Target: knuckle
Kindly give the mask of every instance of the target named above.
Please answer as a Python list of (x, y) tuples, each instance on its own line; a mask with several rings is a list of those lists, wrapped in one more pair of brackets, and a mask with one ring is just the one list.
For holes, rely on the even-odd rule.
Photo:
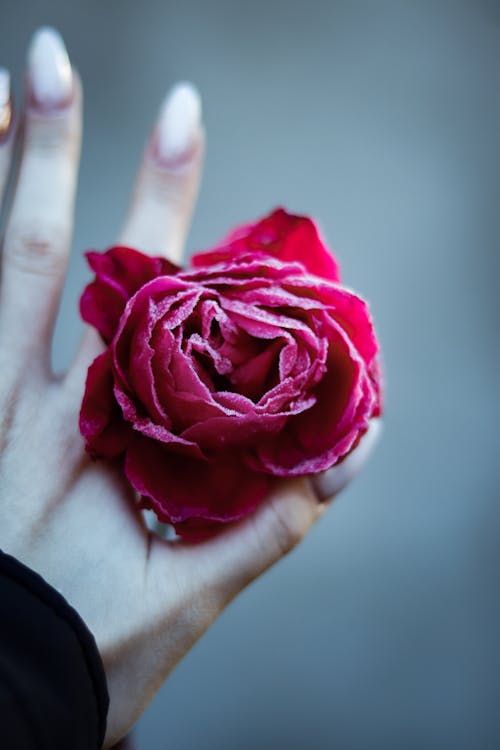
[(25, 226), (13, 226), (8, 229), (5, 239), (4, 245), (5, 261), (25, 271), (42, 274), (53, 275), (60, 272), (65, 259), (68, 242), (68, 230), (65, 226), (40, 222)]
[(24, 151), (38, 154), (42, 156), (46, 155), (50, 158), (72, 146), (77, 140), (78, 132), (77, 126), (73, 118), (70, 111), (63, 116), (57, 117), (48, 117), (41, 115), (31, 115), (26, 127), (24, 137)]
[(186, 195), (191, 193), (193, 189), (193, 180), (197, 173), (197, 162), (193, 161), (184, 166), (184, 168), (175, 170), (171, 170), (156, 162), (147, 162), (144, 167), (142, 183), (142, 188), (145, 193), (174, 205), (178, 205), (186, 199)]
[(301, 542), (304, 537), (306, 532), (303, 521), (299, 513), (291, 512), (287, 512), (278, 501), (272, 501), (269, 506), (271, 517), (271, 532), (274, 542), (278, 548), (280, 555), (284, 556), (292, 550)]
[(157, 202), (164, 211), (166, 206), (171, 207), (177, 207), (182, 203), (185, 191), (183, 181), (172, 177), (169, 173), (163, 172), (157, 169), (152, 169), (143, 183), (143, 194), (147, 195), (151, 201)]

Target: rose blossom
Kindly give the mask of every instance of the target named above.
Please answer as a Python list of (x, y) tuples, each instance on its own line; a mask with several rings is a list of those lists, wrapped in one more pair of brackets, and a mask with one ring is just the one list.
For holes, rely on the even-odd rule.
[(338, 266), (323, 243), (312, 220), (277, 210), (261, 221), (238, 228), (213, 250), (193, 256), (189, 270), (182, 270), (163, 259), (150, 257), (126, 247), (113, 247), (105, 253), (86, 253), (96, 279), (86, 287), (81, 299), (81, 316), (98, 330), (108, 347), (89, 368), (79, 425), (89, 453), (95, 458), (122, 459), (127, 479), (141, 497), (142, 507), (153, 509), (160, 520), (173, 524), (180, 535), (195, 536), (249, 514), (263, 499), (275, 477), (307, 475), (329, 469), (349, 453), (366, 430), (370, 419), (380, 414), (380, 382), (376, 339), (366, 302), (340, 284)]

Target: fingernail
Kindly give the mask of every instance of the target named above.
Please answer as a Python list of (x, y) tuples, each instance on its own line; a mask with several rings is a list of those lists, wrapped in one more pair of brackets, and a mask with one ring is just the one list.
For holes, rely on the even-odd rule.
[(12, 122), (12, 101), (10, 87), (10, 73), (4, 68), (0, 68), (0, 141), (4, 140), (7, 138)]
[(48, 27), (42, 27), (36, 31), (32, 38), (28, 53), (28, 79), (30, 104), (37, 109), (46, 110), (58, 109), (68, 105), (71, 99), (73, 90), (73, 77), (71, 65), (66, 48), (61, 36), (55, 29)]
[(201, 123), (201, 98), (195, 87), (189, 83), (180, 83), (175, 85), (166, 98), (161, 108), (156, 130), (157, 148), (157, 155), (160, 162), (169, 167), (179, 166), (191, 157)]
[(312, 484), (319, 501), (323, 502), (332, 498), (337, 494), (358, 474), (372, 452), (381, 434), (381, 419), (372, 419), (368, 429), (361, 439), (357, 447), (339, 464), (312, 478)]

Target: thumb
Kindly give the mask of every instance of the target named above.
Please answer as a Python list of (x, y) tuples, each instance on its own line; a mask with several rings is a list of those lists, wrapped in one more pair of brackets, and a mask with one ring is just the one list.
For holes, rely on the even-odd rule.
[(185, 547), (183, 557), (184, 574), (195, 584), (195, 589), (209, 597), (214, 611), (220, 611), (247, 585), (289, 552), (302, 540), (315, 522), (324, 513), (332, 499), (357, 475), (371, 454), (380, 434), (380, 420), (374, 419), (356, 449), (340, 464), (313, 478), (305, 477), (283, 480), (278, 483), (265, 503), (251, 516), (236, 524), (207, 541)]

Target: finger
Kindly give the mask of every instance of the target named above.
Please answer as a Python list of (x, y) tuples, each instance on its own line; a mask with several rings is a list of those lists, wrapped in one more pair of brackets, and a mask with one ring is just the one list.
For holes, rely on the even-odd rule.
[(7, 185), (10, 170), (14, 140), (13, 135), (13, 114), (9, 72), (5, 68), (0, 68), (0, 211), (1, 211)]
[[(326, 499), (331, 500), (364, 466), (376, 443), (380, 430), (380, 420), (372, 420), (371, 425), (353, 452), (341, 464), (314, 478), (302, 478), (280, 481), (270, 498), (250, 517), (212, 539), (197, 545), (178, 545), (176, 552), (178, 566), (186, 590), (192, 590), (195, 597), (206, 597), (208, 618), (214, 618), (227, 603), (247, 585), (290, 551), (304, 538), (311, 527), (329, 507)], [(159, 546), (163, 546), (168, 560), (168, 544), (159, 539)], [(340, 467), (349, 461), (347, 470)], [(161, 557), (156, 563), (161, 567)]]
[[(179, 544), (175, 549), (177, 566), (169, 566), (175, 571), (187, 598), (196, 601), (198, 611), (204, 613), (198, 624), (202, 632), (210, 623), (241, 590), (295, 547), (305, 536), (327, 507), (319, 501), (307, 477), (279, 481), (269, 498), (253, 515), (205, 542), (194, 545)], [(159, 539), (159, 544), (168, 547), (168, 543)]]
[(343, 461), (330, 469), (315, 476), (311, 480), (317, 496), (324, 502), (331, 500), (358, 475), (369, 458), (380, 438), (382, 427), (382, 422), (380, 418), (375, 418), (370, 421), (369, 426), (356, 449), (349, 454)]
[(78, 79), (71, 67), (63, 41), (57, 32), (49, 28), (42, 28), (35, 33), (29, 49), (26, 88), (26, 111), (20, 168), (11, 211), (6, 227), (0, 299), (0, 343), (9, 353), (9, 358), (24, 361), (28, 356), (34, 364), (39, 361), (49, 365), (52, 330), (65, 273), (70, 244), (81, 134), (81, 92)]
[(120, 238), (121, 243), (154, 255), (163, 255), (177, 263), (181, 262), (183, 248), (198, 190), (202, 165), (204, 138), (201, 122), (201, 101), (198, 92), (190, 83), (180, 83), (174, 87), (162, 105), (157, 122), (144, 154), (129, 211)]
[[(192, 85), (184, 83), (174, 87), (161, 107), (159, 116), (145, 151), (137, 179), (131, 203), (120, 238), (120, 242), (152, 255), (164, 255), (177, 263), (181, 262), (184, 244), (200, 181), (204, 147), (204, 137), (201, 121), (201, 101), (198, 93)], [(66, 378), (72, 390), (81, 400), (88, 365), (101, 350), (93, 331), (89, 329), (85, 333), (79, 350)]]

